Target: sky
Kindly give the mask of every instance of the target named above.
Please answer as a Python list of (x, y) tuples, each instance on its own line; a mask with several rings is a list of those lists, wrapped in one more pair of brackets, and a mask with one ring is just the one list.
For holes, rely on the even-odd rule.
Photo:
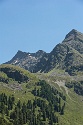
[(38, 50), (42, 50), (47, 52), (51, 52), (52, 50), (57, 44), (62, 42), (67, 34), (73, 29), (75, 29), (83, 33), (83, 0), (0, 0), (0, 64), (4, 63), (10, 60), (16, 54), (18, 50), (20, 50), (24, 52), (37, 52)]

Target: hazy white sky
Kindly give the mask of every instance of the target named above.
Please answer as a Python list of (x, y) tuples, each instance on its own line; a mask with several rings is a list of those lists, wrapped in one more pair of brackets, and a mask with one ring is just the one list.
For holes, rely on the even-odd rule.
[(45, 50), (43, 51), (49, 52), (54, 48), (56, 44), (60, 43), (68, 32), (73, 29), (77, 29), (78, 31), (83, 32), (83, 4), (82, 0), (0, 0), (0, 64), (5, 62), (11, 59), (16, 53), (19, 50), (26, 52), (35, 52), (40, 49)]

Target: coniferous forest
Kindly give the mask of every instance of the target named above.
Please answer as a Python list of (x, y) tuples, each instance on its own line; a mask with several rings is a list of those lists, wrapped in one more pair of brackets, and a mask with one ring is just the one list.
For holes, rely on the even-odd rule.
[[(27, 102), (21, 102), (19, 99), (16, 103), (14, 95), (8, 96), (4, 93), (0, 94), (0, 125), (25, 125), (23, 124), (30, 125), (57, 125), (58, 123), (58, 115), (56, 114), (63, 115), (64, 115), (65, 104), (66, 98), (64, 95), (54, 88), (53, 88), (43, 80), (40, 80), (36, 85), (34, 89), (33, 88), (32, 93), (35, 97), (35, 99), (33, 100), (27, 100)], [(7, 120), (8, 118), (9, 122), (7, 124)]]

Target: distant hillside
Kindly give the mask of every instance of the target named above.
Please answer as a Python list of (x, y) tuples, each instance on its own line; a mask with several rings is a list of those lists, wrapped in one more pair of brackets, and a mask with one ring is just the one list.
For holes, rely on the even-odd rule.
[(83, 34), (74, 29), (68, 33), (63, 41), (54, 47), (54, 49), (49, 53), (48, 54), (41, 50), (42, 51), (38, 51), (38, 52), (33, 54), (29, 53), (24, 53), (20, 51), (17, 52), (17, 53), (13, 59), (6, 63), (17, 65), (18, 65), (30, 71), (31, 72), (39, 72), (37, 71), (44, 72), (48, 72), (52, 70), (53, 70), (53, 68), (61, 69), (65, 69), (65, 71), (66, 71), (71, 75), (73, 75), (77, 72), (75, 71), (80, 71), (80, 66), (81, 68), (82, 66), (81, 71), (83, 71)]

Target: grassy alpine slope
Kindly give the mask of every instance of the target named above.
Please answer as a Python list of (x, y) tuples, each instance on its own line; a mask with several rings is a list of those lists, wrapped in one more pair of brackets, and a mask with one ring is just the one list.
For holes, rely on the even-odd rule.
[(64, 85), (67, 84), (69, 81), (76, 80), (76, 81), (83, 80), (82, 73), (79, 77), (79, 75), (73, 76), (71, 76), (63, 70), (55, 69), (53, 69), (53, 70), (46, 74), (42, 73), (44, 74), (40, 73), (42, 74), (39, 73), (37, 74), (38, 78), (46, 80), (48, 83), (49, 84), (54, 87), (56, 88), (63, 93), (64, 96), (65, 94), (66, 98), (66, 105), (65, 109), (64, 114), (61, 118), (61, 116), (59, 116), (59, 125), (82, 125), (83, 123), (83, 96), (79, 95), (75, 93), (73, 88), (69, 88)]
[[(10, 124), (17, 125), (21, 125), (19, 124), (25, 125), (23, 124), (32, 125), (40, 124), (43, 125), (47, 125), (45, 124), (51, 125), (55, 124), (57, 125), (59, 121), (58, 120), (58, 115), (62, 116), (64, 114), (65, 102), (66, 99), (64, 95), (59, 91), (55, 89), (48, 84), (43, 80), (42, 81), (37, 78), (36, 77), (36, 76), (25, 70), (15, 66), (9, 65), (1, 65), (0, 68), (1, 75), (0, 78), (1, 82), (0, 83), (0, 106), (1, 124), (4, 125), (8, 120), (8, 125)], [(7, 82), (3, 81), (2, 82), (2, 77), (4, 80), (6, 76), (7, 78)], [(20, 99), (21, 105), (20, 109), (18, 106), (18, 105)], [(15, 99), (16, 100), (12, 103), (12, 95)], [(23, 116), (23, 117), (19, 115), (17, 114), (22, 114)], [(29, 114), (28, 118), (26, 115), (28, 115), (28, 112)], [(26, 106), (26, 110), (24, 110), (25, 108)], [(33, 120), (31, 119), (35, 119), (35, 121)], [(23, 120), (22, 121), (22, 122), (19, 121)], [(16, 112), (16, 117), (15, 115)], [(25, 119), (26, 116), (26, 121)], [(30, 104), (31, 106), (29, 106)], [(29, 107), (27, 107), (28, 105)], [(30, 114), (29, 112), (31, 112)], [(41, 111), (41, 115), (40, 113)]]
[[(21, 103), (29, 101), (27, 100), (32, 100), (32, 102), (36, 99), (35, 97), (37, 97), (37, 99), (40, 99), (46, 101), (45, 105), (47, 105), (49, 104), (49, 100), (48, 96), (49, 96), (53, 93), (50, 89), (50, 86), (55, 89), (56, 90), (66, 96), (66, 101), (63, 100), (61, 96), (61, 108), (63, 105), (65, 101), (65, 104), (64, 115), (61, 115), (60, 112), (55, 111), (57, 112), (55, 113), (58, 118), (58, 123), (53, 123), (53, 124), (58, 125), (82, 125), (83, 123), (83, 96), (79, 95), (74, 92), (73, 88), (70, 89), (65, 86), (65, 82), (67, 82), (67, 80), (74, 79), (75, 76), (69, 76), (65, 71), (61, 70), (52, 69), (54, 70), (46, 74), (45, 73), (39, 74), (32, 74), (29, 72), (25, 70), (15, 66), (9, 65), (1, 65), (0, 68), (0, 80), (4, 80), (6, 79), (8, 81), (1, 81), (0, 84), (0, 94), (3, 93), (5, 93), (7, 96), (14, 95), (15, 99), (15, 104), (13, 108), (13, 110), (19, 100), (21, 101)], [(10, 119), (5, 114), (4, 117), (0, 114), (0, 121), (5, 121), (0, 124), (3, 125), (10, 125), (15, 124), (15, 125), (17, 124), (12, 122), (8, 122), (11, 121), (7, 119)], [(46, 121), (43, 121), (43, 114), (41, 110), (42, 115), (41, 118), (43, 122), (41, 123), (47, 125), (52, 124), (52, 123), (49, 123), (49, 120), (46, 116)], [(35, 114), (38, 115), (39, 110), (40, 112), (41, 106), (40, 108), (38, 104), (36, 109), (35, 107)], [(39, 83), (39, 79), (43, 80), (43, 79), (47, 81), (48, 82), (44, 84), (42, 83), (41, 85), (36, 83)], [(43, 96), (42, 94), (38, 95), (39, 94), (35, 93), (35, 89), (38, 93), (39, 90), (40, 92), (42, 87)], [(19, 75), (21, 79), (21, 80), (16, 79), (15, 76), (16, 72), (19, 79)], [(26, 125), (29, 125), (29, 123), (28, 121)], [(13, 111), (11, 110), (10, 110), (9, 113)], [(60, 95), (56, 95), (56, 97), (58, 96)], [(38, 77), (38, 78), (36, 77), (37, 75)], [(47, 94), (44, 93), (47, 92)], [(49, 90), (49, 91), (45, 91), (48, 90)], [(40, 125), (40, 123), (38, 124)]]

